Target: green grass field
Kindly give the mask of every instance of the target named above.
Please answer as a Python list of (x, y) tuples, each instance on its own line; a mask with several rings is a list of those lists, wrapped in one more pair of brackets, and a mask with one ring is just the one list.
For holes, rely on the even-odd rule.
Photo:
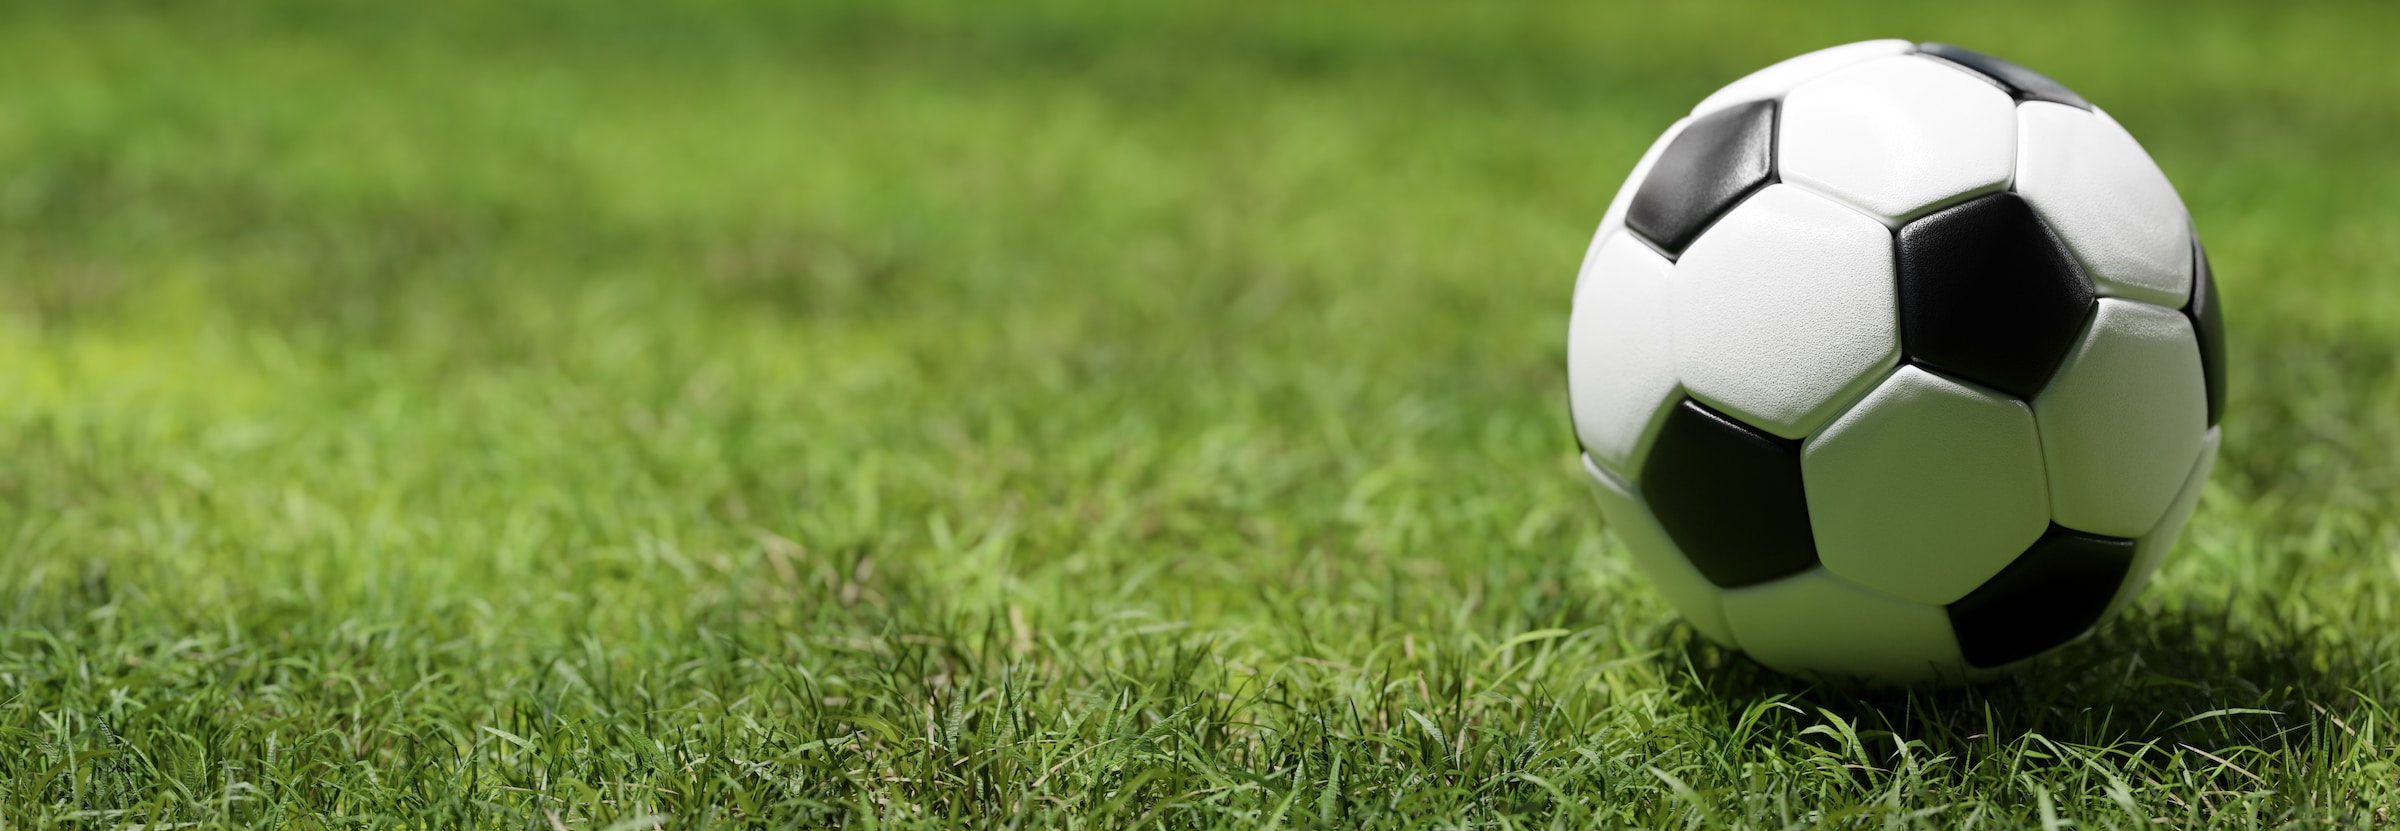
[[(2399, 6), (2358, 4), (1432, 6), (760, 4), (5, 3), (0, 18), (0, 829), (137, 827), (634, 829), (739, 826), (2103, 827), (2393, 824), (2400, 796), (2400, 122)], [(2181, 549), (2126, 615), (2012, 680), (1962, 691), (1862, 694), (1799, 684), (1703, 643), (1635, 573), (1598, 515), (1564, 418), (1563, 342), (1570, 287), (1590, 229), (1642, 147), (1702, 94), (1751, 69), (1817, 46), (1884, 35), (1951, 41), (2017, 58), (2079, 89), (2139, 135), (2179, 186), (2212, 253), (2229, 309), (2232, 395), (2221, 462)]]

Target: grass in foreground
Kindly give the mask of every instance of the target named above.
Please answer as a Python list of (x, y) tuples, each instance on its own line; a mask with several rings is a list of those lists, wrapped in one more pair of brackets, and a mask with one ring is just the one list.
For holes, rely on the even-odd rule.
[[(2400, 807), (2400, 537), (2389, 500), (2400, 483), (2400, 190), (2389, 7), (1740, 8), (1701, 3), (1635, 13), (1530, 7), (1234, 9), (1034, 5), (1002, 14), (900, 3), (767, 8), (324, 7), (302, 4), (7, 6), (0, 49), (0, 459), (0, 826), (496, 827), (909, 826), (2077, 826), (2382, 824)], [(1559, 366), (1568, 288), (1588, 229), (1638, 150), (1684, 106), (1742, 71), (1815, 46), (1888, 34), (1954, 41), (2017, 57), (2078, 87), (2141, 135), (2181, 187), (2215, 259), (2231, 311), (2234, 399), (2218, 473), (2180, 552), (2136, 606), (2090, 641), (2007, 682), (1963, 691), (1863, 696), (1795, 684), (1694, 640), (1613, 549), (1571, 458)]]

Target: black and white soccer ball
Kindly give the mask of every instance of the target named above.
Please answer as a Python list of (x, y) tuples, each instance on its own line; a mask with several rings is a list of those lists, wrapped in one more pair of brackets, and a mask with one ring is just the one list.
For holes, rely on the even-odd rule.
[(2013, 63), (1948, 45), (1886, 40), (1838, 46), (1777, 63), (1715, 92), (1653, 143), (1607, 210), (1578, 275), (1569, 335), (1568, 364), (1573, 424), (1609, 524), (1664, 595), (1706, 636), (1783, 672), (1882, 683), (1951, 682), (1985, 677), (2074, 640), (2136, 593), (2169, 548), (2197, 502), (2218, 442), (2225, 365), (2217, 294), (2185, 208), (2159, 167), (2119, 124), (2066, 87)]

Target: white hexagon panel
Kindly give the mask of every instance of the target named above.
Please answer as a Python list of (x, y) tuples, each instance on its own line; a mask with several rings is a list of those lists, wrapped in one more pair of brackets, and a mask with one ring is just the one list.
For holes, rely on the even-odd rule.
[(1894, 225), (1965, 198), (2006, 188), (2016, 159), (2016, 106), (2007, 93), (1951, 65), (1920, 56), (1897, 56), (1868, 61), (1799, 85), (1785, 100), (1779, 128), (1779, 170), (1783, 180), (1823, 192)]
[(1740, 204), (1692, 244), (1675, 266), (1672, 279), (1673, 340), (1677, 374), (1693, 396), (1752, 425), (1785, 438), (1801, 439), (1876, 382), (1896, 364), (1899, 353), (1893, 240), (1885, 226), (1861, 213), (1795, 187), (1773, 184)]
[(1637, 477), (1647, 437), (1654, 432), (1664, 406), (1675, 394), (1676, 385), (1669, 327), (1669, 277), (1672, 263), (1627, 232), (1610, 233), (1581, 277), (1569, 325), (1568, 364), (1571, 409), (1577, 434), (1587, 453), (1608, 469), (1628, 478)]
[(2052, 498), (2052, 518), (2062, 526), (2089, 533), (2132, 539), (2150, 533), (2167, 511), (2194, 465), (2209, 430), (2199, 344), (2190, 320), (2184, 314), (2135, 301), (2103, 297), (2091, 321), (2047, 388), (2032, 403), (2041, 434)]
[(1832, 680), (1890, 684), (1965, 680), (1966, 664), (1943, 608), (1920, 604), (1850, 583), (1823, 569), (1818, 569), (1765, 585), (1725, 591), (1722, 603), (1727, 620), (1744, 651), (1764, 665), (1795, 675), (1818, 675)]
[(2016, 189), (2062, 239), (2103, 295), (2141, 300), (2170, 308), (2182, 308), (2191, 294), (2193, 250), (2189, 220), (2181, 200), (2159, 167), (2128, 132), (2103, 113), (2050, 102), (2030, 101), (2020, 106)]
[(1790, 58), (1757, 71), (1726, 86), (1702, 100), (1692, 111), (1692, 116), (1699, 116), (1745, 102), (1779, 98), (1796, 86), (1832, 71), (1876, 58), (1907, 54), (1915, 50), (1915, 44), (1904, 40), (1887, 39), (1849, 43), (1823, 49)]
[(1918, 367), (1905, 366), (1802, 446), (1802, 465), (1811, 525), (1823, 566), (1849, 581), (1920, 603), (1939, 605), (1958, 600), (2006, 567), (2049, 527), (2050, 508), (2040, 442), (2031, 408), (2014, 398), (1947, 379)]
[(1704, 577), (1679, 550), (1649, 510), (1634, 488), (1584, 457), (1585, 469), (1596, 480), (1604, 518), (1632, 557), (1638, 569), (1653, 582), (1663, 596), (1702, 634), (1727, 647), (1737, 646), (1736, 639), (1723, 614), (1719, 590)]

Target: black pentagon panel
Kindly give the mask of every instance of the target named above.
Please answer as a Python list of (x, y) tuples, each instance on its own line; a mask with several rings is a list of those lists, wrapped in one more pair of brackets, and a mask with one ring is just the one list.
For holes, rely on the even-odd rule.
[(2199, 341), (2206, 389), (2207, 423), (2213, 427), (2218, 423), (2225, 406), (2225, 348), (2221, 308), (2212, 270), (2205, 253), (2195, 239), (2194, 248), (2195, 275), (2192, 293), (2184, 311), (2193, 323)]
[(1768, 100), (1734, 106), (1695, 120), (1662, 152), (1630, 203), (1625, 223), (1672, 258), (1678, 256), (1709, 224), (1754, 190), (1769, 182), (1773, 169), (1773, 147), (1777, 102)]
[(2027, 658), (2068, 642), (2096, 624), (2131, 568), (2135, 552), (2135, 541), (2087, 534), (2055, 525), (2010, 565), (1974, 591), (1947, 608), (1966, 661), (1979, 668), (1996, 667)]
[(2062, 244), (2021, 197), (2009, 192), (1980, 197), (1903, 225), (1898, 234), (1899, 294), (1903, 347), (1910, 360), (2026, 399), (2039, 392), (2073, 346), (2095, 302), (2095, 288)]
[(1758, 584), (1805, 571), (1816, 564), (1817, 558), (1804, 495), (1798, 444), (1750, 427), (1687, 398), (1668, 414), (1642, 471), (1642, 488), (1656, 519), (1696, 568), (1716, 586), (1730, 588)]
[(2092, 105), (2069, 88), (2041, 74), (2010, 61), (1948, 44), (1928, 42), (1919, 45), (1920, 53), (1940, 58), (1968, 69), (1991, 80), (2020, 101), (2035, 100), (2052, 102), (2089, 110), (2093, 109)]

